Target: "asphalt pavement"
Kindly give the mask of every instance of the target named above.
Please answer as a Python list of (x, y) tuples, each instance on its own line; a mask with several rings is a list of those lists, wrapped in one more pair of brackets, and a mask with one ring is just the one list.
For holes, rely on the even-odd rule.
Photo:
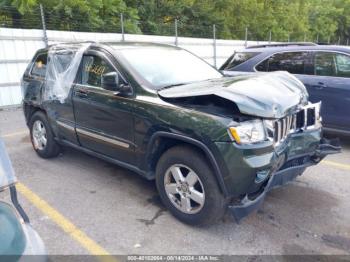
[(294, 182), (270, 192), (260, 210), (246, 218), (237, 225), (229, 214), (221, 222), (209, 227), (194, 227), (183, 224), (174, 218), (161, 204), (154, 183), (145, 180), (133, 172), (92, 157), (72, 149), (65, 149), (63, 154), (56, 158), (47, 160), (39, 158), (32, 148), (21, 109), (0, 110), (0, 134), (3, 138), (20, 182), (19, 189), (19, 198), (33, 225), (44, 241), (49, 254), (87, 254), (104, 252), (121, 255), (130, 254), (235, 254), (246, 255), (277, 254), (350, 254), (350, 138), (342, 137), (343, 153), (327, 157), (325, 161), (309, 169)]

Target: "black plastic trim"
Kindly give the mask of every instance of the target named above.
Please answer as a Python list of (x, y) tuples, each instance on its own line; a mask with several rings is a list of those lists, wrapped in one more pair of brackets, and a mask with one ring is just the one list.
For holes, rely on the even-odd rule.
[(152, 151), (152, 148), (156, 139), (160, 137), (166, 137), (176, 139), (193, 145), (199, 148), (203, 151), (210, 161), (211, 164), (214, 170), (214, 173), (218, 182), (220, 188), (225, 197), (229, 195), (223, 179), (222, 173), (218, 164), (214, 156), (207, 146), (203, 143), (197, 140), (187, 136), (178, 134), (171, 133), (163, 131), (158, 131), (153, 134), (148, 145), (146, 159), (149, 159), (150, 152)]
[(29, 218), (22, 207), (21, 206), (18, 201), (17, 195), (17, 191), (15, 185), (13, 185), (9, 187), (10, 191), (11, 200), (14, 206), (23, 219), (25, 223), (30, 223)]
[(96, 157), (111, 163), (128, 169), (139, 174), (144, 177), (150, 180), (153, 179), (152, 177), (148, 176), (146, 172), (133, 165), (115, 159), (88, 149), (70, 142), (66, 140), (58, 140), (56, 141), (62, 144), (76, 149), (85, 153)]
[(307, 167), (308, 167), (314, 164), (309, 162), (309, 163), (300, 166), (288, 168), (281, 171), (276, 172), (270, 179), (264, 190), (258, 197), (253, 200), (246, 199), (246, 201), (243, 200), (243, 203), (238, 205), (232, 205), (228, 207), (235, 219), (238, 224), (244, 217), (245, 217), (251, 213), (259, 208), (263, 202), (265, 198), (267, 193), (272, 189), (283, 185), (293, 180)]

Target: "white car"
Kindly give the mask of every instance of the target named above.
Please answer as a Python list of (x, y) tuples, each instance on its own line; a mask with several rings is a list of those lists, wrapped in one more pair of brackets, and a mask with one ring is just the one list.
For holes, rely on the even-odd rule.
[(43, 242), (38, 233), (34, 230), (30, 224), (28, 217), (18, 202), (16, 188), (15, 186), (17, 179), (14, 173), (11, 162), (6, 151), (3, 141), (0, 138), (0, 261), (6, 256), (5, 261), (22, 261), (25, 255), (36, 255), (35, 260), (38, 261), (47, 261), (46, 250)]

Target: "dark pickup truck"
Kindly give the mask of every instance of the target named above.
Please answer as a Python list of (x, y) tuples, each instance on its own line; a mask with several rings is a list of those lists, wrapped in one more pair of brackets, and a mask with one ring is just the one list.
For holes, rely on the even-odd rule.
[(56, 157), (60, 152), (62, 146), (69, 146), (132, 170), (148, 179), (155, 180), (162, 201), (175, 217), (188, 224), (206, 224), (216, 222), (229, 209), (238, 221), (258, 208), (269, 190), (292, 180), (303, 173), (306, 168), (316, 164), (328, 154), (339, 152), (340, 148), (334, 141), (328, 141), (322, 138), (320, 111), (320, 103), (311, 104), (308, 100), (308, 94), (303, 84), (290, 74), (282, 72), (236, 77), (225, 77), (218, 71), (196, 56), (178, 47), (157, 44), (124, 42), (118, 44), (84, 43), (55, 45), (38, 51), (24, 73), (22, 84), (24, 96), (23, 107), (33, 146), (38, 155), (44, 158)]

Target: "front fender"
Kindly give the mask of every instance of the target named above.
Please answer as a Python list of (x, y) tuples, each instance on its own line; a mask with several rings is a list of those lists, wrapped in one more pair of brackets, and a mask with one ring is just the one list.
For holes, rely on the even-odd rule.
[(223, 171), (220, 167), (220, 164), (217, 158), (212, 151), (207, 145), (200, 141), (190, 137), (183, 135), (171, 133), (164, 131), (158, 131), (153, 134), (147, 147), (146, 159), (147, 163), (151, 161), (154, 150), (155, 142), (158, 138), (168, 138), (176, 140), (183, 143), (189, 144), (202, 151), (205, 155), (209, 161), (212, 167), (219, 186), (224, 196), (228, 196), (228, 192), (223, 178)]

